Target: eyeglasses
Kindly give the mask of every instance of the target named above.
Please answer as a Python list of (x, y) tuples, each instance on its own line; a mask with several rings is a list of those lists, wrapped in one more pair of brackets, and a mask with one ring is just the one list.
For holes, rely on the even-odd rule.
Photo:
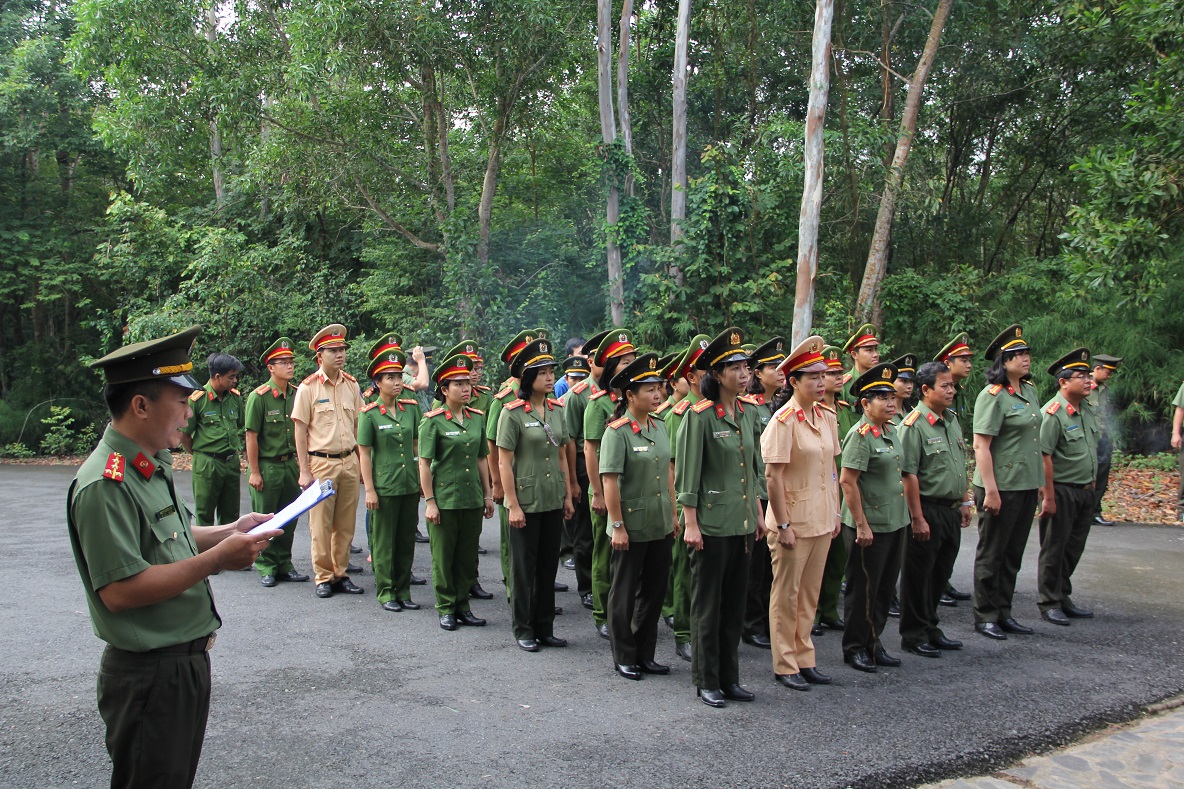
[(559, 446), (559, 441), (548, 424), (545, 421), (541, 420), (540, 421), (548, 440), (552, 446)]

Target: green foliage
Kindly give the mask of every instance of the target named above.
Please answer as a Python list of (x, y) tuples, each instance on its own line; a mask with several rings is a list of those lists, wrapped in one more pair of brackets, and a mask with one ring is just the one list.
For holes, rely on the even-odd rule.
[(0, 452), (0, 457), (19, 459), (29, 459), (35, 457), (37, 454), (22, 443), (15, 442), (4, 445)]
[(1167, 472), (1174, 472), (1178, 471), (1179, 457), (1177, 452), (1162, 452), (1151, 455), (1137, 455), (1120, 452), (1115, 452), (1112, 461), (1112, 466), (1116, 468), (1126, 468)]
[(68, 406), (51, 406), (49, 415), (40, 420), (45, 427), (45, 433), (41, 441), (41, 449), (44, 454), (59, 456), (73, 454), (84, 454), (94, 447), (97, 440), (97, 432), (94, 424), (81, 424)]

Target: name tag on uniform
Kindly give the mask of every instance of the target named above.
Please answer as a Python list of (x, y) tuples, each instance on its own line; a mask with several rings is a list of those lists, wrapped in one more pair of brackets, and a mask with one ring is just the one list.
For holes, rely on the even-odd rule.
[(390, 429), (394, 426), (390, 424), (383, 424), (377, 426), (378, 431), (379, 430), (385, 430)]
[(1065, 432), (1071, 432), (1080, 429), (1080, 425), (1074, 424), (1069, 425), (1065, 427)]
[(893, 447), (878, 447), (873, 450), (877, 453), (884, 453), (892, 451)]
[(319, 403), (326, 403), (330, 402), (330, 399), (326, 398), (322, 399), (320, 399), (315, 402)]
[(1017, 403), (1012, 406), (1011, 411), (1019, 411), (1025, 409), (1026, 405), (1022, 403)]
[(537, 421), (533, 421), (535, 422), (528, 422), (524, 423), (524, 427), (536, 427), (540, 425), (541, 424)]
[(459, 430), (455, 431), (451, 431), (443, 433), (444, 436), (449, 437), (454, 437), (460, 435), (460, 431)]
[(940, 437), (932, 437), (928, 438), (926, 443), (931, 445), (934, 444), (938, 444), (943, 443), (943, 439)]
[(278, 409), (274, 410), (271, 410), (267, 411), (267, 415), (270, 416), (275, 415), (279, 415), (280, 411)]
[(649, 446), (633, 446), (631, 451), (638, 452), (648, 452), (650, 448)]
[(713, 432), (713, 437), (719, 439), (728, 437), (732, 434), (730, 430), (725, 430), (723, 431), (717, 431)]
[(176, 513), (176, 509), (175, 505), (170, 505), (155, 514), (155, 520), (159, 521), (160, 520)]

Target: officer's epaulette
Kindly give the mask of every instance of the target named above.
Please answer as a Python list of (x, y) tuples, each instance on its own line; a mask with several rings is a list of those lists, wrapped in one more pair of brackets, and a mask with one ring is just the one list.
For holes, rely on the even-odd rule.
[(920, 410), (915, 409), (904, 418), (903, 423), (906, 426), (911, 426), (916, 422), (920, 415)]
[(994, 396), (998, 394), (1004, 388), (1002, 384), (994, 384), (987, 388), (988, 393)]
[(254, 394), (258, 395), (262, 395), (268, 393), (271, 389), (270, 384), (265, 383), (258, 387), (254, 390)]
[(371, 386), (361, 392), (363, 398), (369, 398), (374, 394), (375, 388), (374, 386)]
[(206, 390), (200, 389), (201, 390), (196, 390), (189, 395), (189, 400), (195, 402), (203, 398), (206, 394)]
[(655, 416), (660, 415), (666, 410), (672, 407), (669, 401), (664, 401), (653, 413)]
[(836, 399), (836, 405), (842, 407), (846, 408), (851, 406), (850, 402), (840, 399)]
[(776, 414), (776, 418), (779, 422), (784, 423), (787, 421), (790, 416), (796, 413), (800, 414), (801, 412), (795, 405), (791, 404), (785, 407), (784, 407)]
[(479, 392), (487, 392), (492, 391), (490, 387), (478, 384), (473, 387)]
[(674, 414), (682, 416), (692, 404), (688, 399), (683, 399), (674, 406)]
[(507, 386), (498, 391), (494, 396), (494, 398), (500, 400), (510, 395), (513, 391), (511, 387)]
[(560, 399), (551, 398), (547, 398), (547, 402), (551, 404), (556, 406), (563, 407), (565, 403)]
[(301, 384), (308, 384), (312, 382), (316, 379), (319, 374), (319, 371), (312, 373), (304, 379), (302, 380)]
[(235, 388), (231, 388), (230, 391), (233, 395), (237, 396), (241, 396), (241, 393)]
[(590, 384), (588, 380), (584, 379), (575, 385), (570, 388), (569, 391), (578, 394), (583, 392)]
[(484, 416), (485, 412), (479, 409), (468, 406), (465, 406), (466, 411), (475, 414)]
[(352, 382), (357, 382), (357, 379), (349, 373), (343, 371), (342, 374), (344, 378)]
[(820, 408), (833, 414), (836, 414), (837, 412), (835, 408), (833, 408), (824, 402), (817, 404)]
[(631, 421), (630, 417), (627, 415), (625, 415), (609, 423), (608, 426), (610, 428), (616, 429), (623, 426), (627, 424)]
[(1053, 415), (1060, 409), (1061, 405), (1060, 401), (1053, 401), (1044, 409), (1048, 414)]
[(760, 399), (756, 396), (751, 394), (744, 394), (737, 397), (738, 400), (755, 405), (761, 405), (762, 403)]
[(112, 452), (109, 456), (103, 472), (103, 477), (110, 479), (116, 482), (122, 482), (124, 477), (125, 465), (125, 459), (119, 452)]
[(509, 403), (504, 406), (504, 410), (513, 410), (517, 408), (522, 407), (526, 401), (522, 399), (517, 399)]
[(442, 406), (429, 411), (424, 415), (424, 419), (440, 415), (446, 411), (445, 407)]
[(589, 400), (594, 400), (609, 394), (609, 390), (600, 390), (590, 396)]
[(700, 413), (714, 406), (713, 400), (703, 399), (691, 407), (695, 412)]
[(399, 398), (397, 402), (407, 405), (419, 405), (419, 400), (412, 398)]
[(860, 435), (865, 435), (872, 430), (872, 425), (865, 422), (856, 429)]
[(364, 405), (361, 410), (362, 412), (366, 412), (379, 407), (382, 404), (378, 401), (377, 401)]

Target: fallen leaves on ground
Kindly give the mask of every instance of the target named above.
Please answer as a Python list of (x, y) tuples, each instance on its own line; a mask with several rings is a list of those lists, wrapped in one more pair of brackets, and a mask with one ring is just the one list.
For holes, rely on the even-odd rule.
[(1145, 469), (1115, 468), (1111, 473), (1109, 486), (1103, 502), (1104, 515), (1109, 519), (1118, 522), (1173, 524), (1178, 525), (1176, 508), (1179, 473)]

